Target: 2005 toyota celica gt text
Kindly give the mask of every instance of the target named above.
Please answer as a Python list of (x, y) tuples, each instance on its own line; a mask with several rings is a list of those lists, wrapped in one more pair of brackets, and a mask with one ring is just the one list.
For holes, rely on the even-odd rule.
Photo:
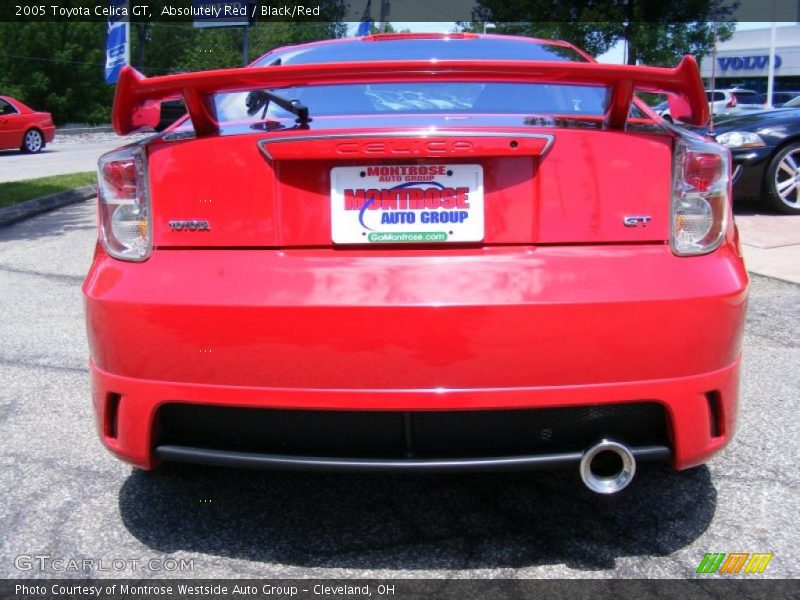
[(608, 494), (628, 485), (639, 461), (668, 461), (678, 470), (704, 463), (732, 438), (736, 415), (742, 332), (748, 286), (730, 206), (730, 156), (727, 148), (664, 123), (633, 95), (636, 90), (669, 94), (672, 116), (701, 125), (709, 115), (696, 62), (688, 56), (674, 69), (599, 64), (568, 43), (497, 36), (408, 34), (330, 41), (274, 50), (246, 68), (145, 78), (129, 67), (121, 73), (112, 118), (120, 135), (157, 122), (159, 100), (183, 96), (190, 117), (163, 133), (105, 155), (99, 161), (99, 244), (84, 286), (97, 424), (104, 443), (114, 454), (145, 470), (165, 460), (273, 468), (378, 469), (502, 469), (573, 465), (592, 490)]

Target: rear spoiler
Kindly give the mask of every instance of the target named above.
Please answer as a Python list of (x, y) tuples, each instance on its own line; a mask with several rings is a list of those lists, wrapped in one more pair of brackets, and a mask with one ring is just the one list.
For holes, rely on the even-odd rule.
[(188, 73), (147, 78), (128, 65), (123, 68), (118, 79), (112, 115), (112, 124), (117, 134), (124, 135), (144, 126), (156, 126), (159, 117), (158, 102), (182, 96), (198, 136), (217, 134), (219, 127), (212, 97), (215, 93), (305, 85), (377, 83), (394, 83), (408, 81), (431, 81), (544, 83), (606, 86), (611, 90), (603, 123), (609, 128), (624, 129), (635, 90), (669, 94), (670, 111), (673, 118), (700, 127), (707, 122), (709, 111), (704, 88), (696, 62), (691, 56), (685, 56), (676, 68), (547, 61), (477, 61), (449, 60), (433, 61), (353, 62), (322, 64), (251, 67)]

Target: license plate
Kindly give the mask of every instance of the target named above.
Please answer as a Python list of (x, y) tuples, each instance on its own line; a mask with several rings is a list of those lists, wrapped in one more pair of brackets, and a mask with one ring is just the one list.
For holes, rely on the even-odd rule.
[(484, 195), (482, 166), (473, 164), (455, 164), (451, 165), (407, 165), (336, 167), (331, 170), (331, 209), (332, 241), (337, 244), (363, 244), (480, 242), (484, 237)]

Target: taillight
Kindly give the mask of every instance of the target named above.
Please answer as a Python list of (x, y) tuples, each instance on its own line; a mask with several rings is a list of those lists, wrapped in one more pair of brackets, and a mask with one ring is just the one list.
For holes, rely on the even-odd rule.
[(737, 100), (735, 96), (736, 95), (731, 94), (731, 97), (729, 101), (725, 106), (727, 107), (725, 108), (732, 108), (736, 106), (737, 104)]
[(147, 187), (146, 156), (144, 148), (135, 144), (101, 156), (98, 162), (98, 185), (100, 238), (107, 253), (115, 258), (134, 261), (144, 261), (150, 254), (152, 242), (149, 195)]
[(680, 138), (676, 142), (671, 213), (672, 211), (671, 246), (674, 253), (680, 255), (698, 255), (713, 251), (720, 245), (724, 237), (729, 217), (730, 151), (716, 144), (697, 139)]

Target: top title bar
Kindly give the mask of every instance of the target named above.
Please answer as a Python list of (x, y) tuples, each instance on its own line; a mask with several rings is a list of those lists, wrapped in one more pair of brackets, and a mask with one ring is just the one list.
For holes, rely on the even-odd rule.
[[(106, 0), (10, 0), (0, 3), (0, 21), (21, 22), (47, 21), (56, 22), (83, 21), (105, 21), (111, 18), (134, 21), (190, 22), (199, 19), (228, 19), (239, 22), (278, 21), (334, 21), (361, 22), (367, 6), (367, 0), (154, 0), (130, 0), (124, 8), (114, 7)], [(520, 7), (514, 3), (497, 0), (389, 0), (387, 18), (395, 22), (459, 22), (480, 21), (492, 23), (519, 20), (520, 8), (524, 8), (526, 20), (546, 22), (590, 22), (597, 17), (596, 4), (587, 9), (585, 0), (528, 0)], [(666, 3), (649, 0), (606, 0), (605, 8), (619, 12), (620, 21), (661, 22), (717, 21), (800, 22), (800, 2), (796, 0), (718, 0), (712, 2), (713, 14), (698, 14), (691, 9), (698, 3), (678, 0)], [(372, 18), (379, 21), (380, 3), (372, 3)]]

